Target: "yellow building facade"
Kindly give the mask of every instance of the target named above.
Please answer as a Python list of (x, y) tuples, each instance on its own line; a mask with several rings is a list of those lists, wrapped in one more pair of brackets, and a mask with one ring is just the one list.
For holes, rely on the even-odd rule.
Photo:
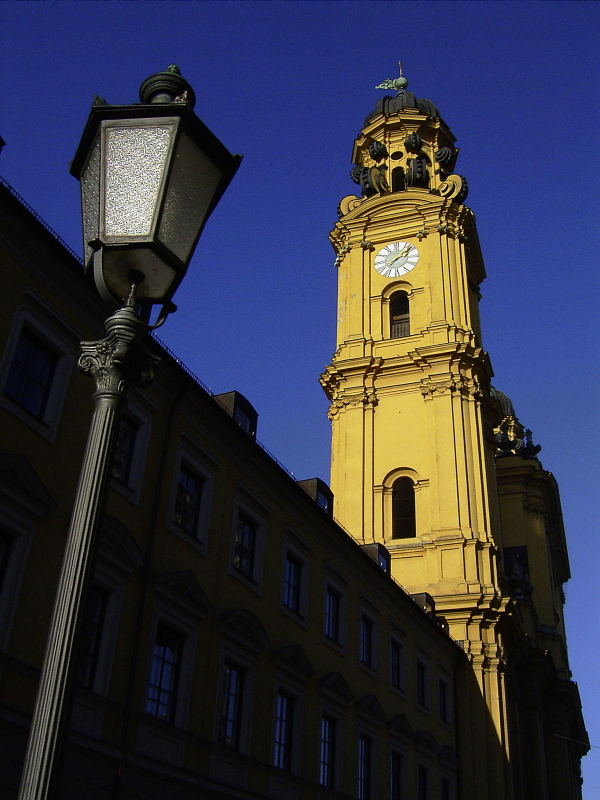
[[(415, 98), (403, 77), (381, 85), (397, 92), (380, 100), (354, 143), (352, 175), (362, 194), (343, 197), (331, 236), (338, 271), (337, 348), (320, 380), (330, 401), (332, 432), (331, 481), (338, 520), (355, 538), (384, 544), (392, 556), (392, 574), (411, 592), (428, 592), (449, 626), (450, 636), (462, 644), (473, 670), (465, 687), (471, 710), (462, 720), (469, 753), (461, 752), (465, 769), (461, 798), (579, 798), (578, 760), (586, 741), (575, 690), (569, 679), (562, 614), (562, 584), (569, 576), (556, 486), (541, 466), (515, 415), (504, 415), (500, 395), (491, 388), (492, 367), (482, 345), (478, 310), (479, 286), (485, 274), (473, 213), (465, 204), (467, 180), (454, 171), (458, 153), (452, 133), (431, 101)], [(504, 553), (514, 571), (519, 557), (534, 589), (521, 597), (507, 582)], [(544, 653), (545, 681), (523, 666), (532, 653)], [(571, 701), (562, 704), (541, 695), (548, 680)], [(525, 721), (517, 721), (518, 707), (534, 705)], [(520, 433), (520, 450), (513, 451), (514, 439)], [(545, 777), (552, 771), (556, 782)]]

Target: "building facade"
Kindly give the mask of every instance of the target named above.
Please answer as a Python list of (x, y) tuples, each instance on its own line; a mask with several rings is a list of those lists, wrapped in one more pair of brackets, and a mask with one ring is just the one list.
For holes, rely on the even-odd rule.
[[(353, 173), (362, 195), (344, 198), (332, 236), (339, 275), (337, 351), (321, 379), (332, 404), (332, 489), (318, 479), (297, 482), (256, 442), (257, 414), (249, 401), (234, 390), (214, 397), (162, 344), (150, 340), (160, 363), (151, 386), (133, 391), (120, 425), (104, 522), (96, 543), (95, 567), (77, 653), (77, 678), (59, 797), (122, 798), (334, 798), (435, 800), (580, 798), (579, 763), (587, 741), (576, 686), (570, 681), (562, 609), (569, 569), (557, 487), (506, 397), (492, 388), (490, 364), (481, 344), (477, 306), (479, 284), (485, 275), (472, 212), (464, 205), (466, 181), (454, 172), (455, 140), (432, 103), (415, 98), (400, 82), (397, 95), (380, 102), (355, 143)], [(10, 188), (0, 184), (0, 264), (7, 279), (2, 301), (0, 383), (0, 794), (15, 797), (91, 409), (92, 382), (76, 370), (80, 341), (101, 338), (105, 314), (77, 259)]]

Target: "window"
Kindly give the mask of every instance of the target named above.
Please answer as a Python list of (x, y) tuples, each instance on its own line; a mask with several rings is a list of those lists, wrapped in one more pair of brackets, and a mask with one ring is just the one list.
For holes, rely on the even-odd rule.
[(372, 668), (373, 664), (373, 623), (369, 618), (362, 614), (360, 621), (360, 635), (359, 640), (360, 648), (359, 657), (360, 663), (368, 667)]
[(79, 335), (61, 319), (31, 290), (26, 290), (26, 303), (16, 311), (0, 364), (0, 404), (50, 442), (54, 440), (62, 406), (69, 384), (70, 375), (75, 362)]
[(392, 538), (395, 539), (416, 537), (416, 531), (414, 485), (412, 481), (409, 477), (401, 477), (394, 482), (392, 490)]
[(318, 489), (316, 495), (316, 501), (319, 507), (323, 510), (331, 515), (332, 498), (330, 493), (326, 493), (323, 491)]
[(13, 547), (14, 537), (2, 530), (0, 530), (0, 594), (2, 594), (5, 584), (8, 569), (8, 565)]
[(451, 800), (451, 784), (450, 780), (446, 777), (442, 777), (441, 782), (441, 800)]
[(393, 168), (391, 175), (392, 179), (391, 188), (392, 192), (404, 191), (406, 184), (405, 180), (404, 169), (400, 166)]
[(403, 800), (403, 754), (394, 750), (391, 752), (390, 763), (390, 800)]
[(174, 507), (174, 520), (179, 529), (191, 537), (196, 537), (198, 533), (199, 521), (204, 481), (187, 463), (181, 462), (179, 469)]
[(423, 765), (418, 765), (417, 780), (417, 800), (429, 800), (429, 768)]
[(82, 686), (88, 689), (94, 689), (95, 680), (98, 666), (106, 617), (109, 594), (108, 590), (96, 584), (91, 584), (86, 601), (80, 636), (80, 647), (77, 677)]
[(243, 576), (250, 579), (254, 578), (257, 527), (256, 523), (242, 512), (239, 512), (234, 539), (233, 564), (234, 569)]
[(175, 715), (178, 687), (184, 638), (180, 633), (159, 622), (153, 649), (146, 704), (146, 713), (168, 722), (173, 722)]
[(340, 641), (340, 618), (341, 598), (340, 594), (331, 587), (327, 587), (325, 595), (324, 620), (324, 633), (326, 637), (336, 642)]
[(172, 533), (203, 554), (207, 554), (212, 505), (215, 483), (216, 462), (190, 437), (184, 433), (176, 452), (173, 470), (173, 481), (167, 515), (167, 526)]
[(253, 435), (255, 428), (254, 422), (250, 415), (242, 408), (240, 404), (236, 404), (234, 411), (233, 418), (242, 429), (249, 435)]
[(404, 688), (404, 674), (403, 651), (403, 645), (397, 639), (392, 639), (390, 642), (390, 648), (389, 653), (390, 661), (389, 665), (390, 669), (390, 682), (393, 687), (400, 690)]
[(291, 770), (291, 762), (293, 738), (294, 712), (295, 698), (283, 691), (279, 691), (276, 698), (273, 761), (274, 766), (286, 770)]
[(416, 664), (416, 696), (417, 704), (424, 708), (428, 708), (428, 670), (427, 663), (418, 657)]
[(323, 715), (320, 724), (320, 756), (319, 785), (333, 789), (335, 786), (335, 758), (336, 736), (336, 720), (327, 715)]
[(360, 734), (358, 744), (358, 800), (370, 800), (371, 794), (372, 753), (372, 741), (369, 737)]
[(45, 340), (42, 336), (27, 326), (23, 326), (16, 346), (4, 388), (4, 393), (26, 411), (38, 420), (44, 420), (48, 401), (55, 373), (58, 357), (57, 353)]
[(128, 400), (127, 409), (121, 416), (115, 442), (111, 467), (112, 487), (136, 505), (139, 501), (142, 484), (145, 456), (151, 430), (151, 415), (154, 410), (144, 397), (136, 393)]
[(390, 299), (390, 338), (394, 339), (406, 337), (410, 335), (409, 304), (408, 296), (405, 292), (395, 292)]
[(111, 470), (113, 478), (126, 486), (131, 486), (132, 468), (137, 438), (138, 434), (139, 424), (134, 418), (128, 415), (124, 415), (121, 419), (115, 445)]
[(301, 587), (302, 570), (303, 564), (291, 554), (287, 552), (284, 564), (283, 589), (283, 605), (296, 613), (300, 613)]
[(230, 662), (225, 662), (224, 671), (223, 698), (218, 737), (220, 743), (235, 750), (239, 750), (245, 676), (245, 670)]
[(448, 683), (444, 678), (440, 678), (438, 683), (439, 691), (439, 713), (441, 721), (448, 724), (450, 720), (449, 691)]

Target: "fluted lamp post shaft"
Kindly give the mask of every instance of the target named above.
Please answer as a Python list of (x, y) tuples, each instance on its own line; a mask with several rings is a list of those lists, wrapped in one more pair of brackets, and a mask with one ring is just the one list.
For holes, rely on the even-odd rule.
[[(170, 298), (184, 277), (202, 229), (239, 166), (241, 157), (232, 155), (193, 112), (195, 93), (174, 66), (145, 80), (140, 89), (140, 104), (113, 107), (100, 98), (95, 100), (70, 172), (81, 181), (84, 230), (85, 271), (101, 297), (113, 306), (125, 303), (105, 321), (106, 338), (81, 344), (80, 368), (95, 379), (94, 409), (71, 518), (21, 780), (19, 800), (56, 800), (60, 792), (61, 765), (77, 662), (77, 644), (92, 567), (96, 534), (103, 518), (107, 485), (121, 411), (131, 386), (150, 383), (158, 359), (143, 342), (149, 330), (163, 323), (168, 313), (176, 310)], [(154, 304), (163, 306), (155, 326), (146, 323)]]
[(38, 800), (57, 796), (63, 736), (70, 707), (70, 693), (74, 676), (77, 631), (80, 624), (86, 588), (89, 578), (95, 536), (103, 515), (106, 489), (121, 409), (132, 384), (142, 385), (151, 382), (153, 369), (158, 359), (143, 350), (138, 340), (147, 328), (131, 306), (126, 305), (109, 317), (106, 323), (107, 338), (94, 342), (82, 342), (79, 367), (95, 379), (94, 409), (77, 489), (38, 692), (21, 783), (20, 800)]

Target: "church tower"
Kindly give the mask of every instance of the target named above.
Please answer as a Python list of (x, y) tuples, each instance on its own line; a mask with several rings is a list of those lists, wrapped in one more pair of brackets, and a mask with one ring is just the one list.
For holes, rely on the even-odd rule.
[(463, 784), (462, 796), (501, 800), (554, 796), (540, 793), (527, 778), (527, 763), (515, 777), (511, 752), (518, 739), (509, 731), (511, 714), (505, 679), (508, 638), (518, 650), (522, 638), (510, 613), (511, 596), (502, 571), (502, 537), (495, 458), (497, 447), (494, 431), (502, 416), (490, 383), (492, 372), (482, 341), (478, 309), (479, 287), (485, 275), (473, 212), (466, 205), (467, 181), (454, 171), (458, 155), (453, 134), (431, 101), (415, 97), (403, 76), (377, 86), (396, 92), (379, 100), (354, 142), (352, 178), (361, 192), (341, 199), (338, 222), (329, 236), (335, 249), (338, 274), (337, 347), (320, 380), (330, 402), (329, 416), (332, 424), (331, 482), (337, 519), (359, 542), (384, 544), (391, 554), (393, 575), (411, 594), (426, 593), (433, 597), (437, 614), (445, 618), (451, 636), (462, 644), (471, 667), (460, 695), (470, 710), (461, 720), (463, 738), (472, 741), (471, 753), (462, 757), (471, 785)]

